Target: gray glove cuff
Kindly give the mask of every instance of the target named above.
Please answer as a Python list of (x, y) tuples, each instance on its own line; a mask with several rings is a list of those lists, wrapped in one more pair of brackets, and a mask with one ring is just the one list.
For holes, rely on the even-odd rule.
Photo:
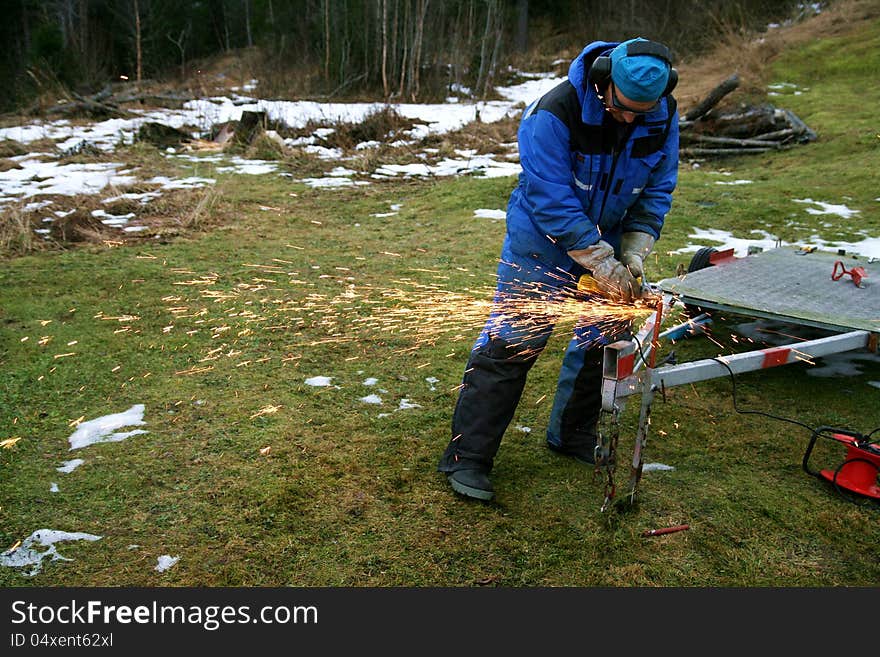
[(604, 240), (600, 240), (595, 244), (584, 249), (568, 251), (568, 255), (583, 267), (591, 271), (598, 267), (601, 263), (609, 258), (614, 258), (614, 248)]
[(633, 255), (637, 256), (643, 260), (652, 250), (655, 243), (654, 237), (644, 232), (627, 232), (622, 235), (621, 240), (621, 253), (622, 257)]

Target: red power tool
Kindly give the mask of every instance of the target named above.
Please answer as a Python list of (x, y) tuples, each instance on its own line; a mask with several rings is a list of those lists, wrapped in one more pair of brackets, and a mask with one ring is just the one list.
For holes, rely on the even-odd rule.
[[(809, 474), (831, 482), (839, 493), (845, 490), (880, 502), (880, 486), (877, 478), (880, 473), (880, 444), (873, 442), (867, 437), (857, 433), (831, 427), (819, 427), (814, 431), (803, 459), (803, 469)], [(846, 456), (844, 461), (834, 469), (824, 469), (817, 472), (809, 468), (809, 459), (819, 436), (829, 438), (846, 446)]]

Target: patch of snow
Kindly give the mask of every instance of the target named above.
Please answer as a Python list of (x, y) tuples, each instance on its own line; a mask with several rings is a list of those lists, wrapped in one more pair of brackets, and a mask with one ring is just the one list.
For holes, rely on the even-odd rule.
[[(778, 238), (764, 231), (750, 231), (761, 236), (757, 239), (748, 239), (734, 238), (730, 232), (713, 229), (707, 229), (695, 228), (693, 233), (688, 236), (693, 239), (707, 240), (721, 243), (722, 248), (734, 248), (736, 257), (743, 257), (747, 255), (749, 246), (757, 246), (767, 250), (777, 247)], [(673, 254), (682, 254), (697, 251), (706, 245), (689, 245), (669, 253)]]
[(61, 467), (56, 468), (57, 471), (65, 473), (69, 473), (84, 463), (84, 459), (73, 459), (64, 462)]
[(332, 385), (331, 384), (332, 377), (322, 376), (316, 376), (305, 379), (305, 383), (310, 386), (321, 387)]
[[(31, 570), (24, 575), (34, 576), (41, 570), (43, 560), (49, 557), (54, 561), (58, 560), (73, 561), (58, 553), (54, 543), (65, 541), (76, 541), (81, 540), (94, 541), (101, 540), (101, 536), (80, 532), (69, 532), (47, 529), (41, 529), (34, 532), (21, 543), (17, 548), (8, 550), (0, 555), (0, 565), (10, 567), (22, 568), (32, 566)], [(41, 551), (36, 549), (36, 546), (49, 548)]]
[(159, 572), (163, 572), (167, 570), (177, 564), (180, 558), (179, 556), (173, 557), (169, 555), (160, 555), (157, 560), (157, 564), (153, 569)]
[(369, 404), (382, 405), (382, 400), (377, 394), (372, 394), (367, 396), (359, 398), (361, 402)]
[(70, 450), (79, 449), (96, 443), (115, 442), (121, 441), (133, 435), (143, 434), (148, 432), (140, 429), (119, 433), (113, 433), (116, 429), (127, 426), (137, 426), (146, 424), (143, 420), (145, 405), (137, 404), (123, 412), (104, 416), (88, 421), (80, 423), (73, 434), (68, 439), (70, 446)]
[(643, 472), (660, 471), (671, 471), (676, 469), (672, 466), (657, 462), (647, 463), (643, 464)]
[(792, 199), (794, 202), (818, 205), (820, 209), (814, 208), (807, 208), (806, 212), (813, 215), (834, 214), (847, 219), (860, 212), (859, 210), (853, 210), (842, 204), (834, 204), (821, 201), (815, 201), (809, 198), (804, 199)]
[(503, 219), (506, 218), (506, 211), (499, 209), (476, 209), (474, 212), (474, 216), (478, 218)]

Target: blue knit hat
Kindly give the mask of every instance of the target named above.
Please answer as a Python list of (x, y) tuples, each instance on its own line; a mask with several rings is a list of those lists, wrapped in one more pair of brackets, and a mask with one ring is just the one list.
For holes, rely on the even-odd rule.
[(627, 48), (630, 43), (646, 40), (639, 37), (621, 43), (611, 51), (611, 63), (612, 79), (619, 92), (634, 102), (651, 102), (656, 100), (661, 96), (667, 85), (669, 77), (669, 66), (663, 59), (650, 55), (641, 55), (627, 56)]

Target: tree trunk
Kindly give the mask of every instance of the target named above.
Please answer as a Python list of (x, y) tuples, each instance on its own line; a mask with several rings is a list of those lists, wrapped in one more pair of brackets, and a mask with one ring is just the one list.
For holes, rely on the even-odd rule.
[(495, 4), (495, 0), (487, 0), (486, 19), (480, 49), (480, 65), (475, 92), (480, 98), (484, 98), (486, 94), (486, 82), (489, 63), (488, 45), (490, 36), (492, 32), (493, 17)]
[(267, 113), (264, 111), (257, 112), (253, 111), (243, 111), (234, 135), (234, 141), (239, 144), (243, 145), (247, 145), (253, 142), (255, 138), (265, 130), (267, 123)]
[(413, 57), (413, 69), (411, 99), (415, 102), (419, 92), (420, 86), (420, 72), (424, 32), (424, 25), (430, 0), (420, 0), (421, 4), (421, 10), (417, 21)]
[(517, 0), (517, 28), (514, 47), (517, 52), (523, 54), (527, 52), (528, 48), (528, 8), (529, 0)]
[(24, 0), (22, 0), (22, 43), (22, 49), (24, 53), (29, 52), (31, 47), (30, 29), (29, 27), (27, 5)]
[(88, 5), (87, 0), (80, 0), (79, 7), (79, 25), (78, 48), (81, 57), (85, 58), (86, 51), (88, 40)]
[(250, 0), (243, 0), (244, 5), (247, 46), (252, 48), (253, 44), (251, 25), (250, 16)]
[(325, 52), (324, 61), (324, 75), (325, 83), (329, 83), (330, 51), (330, 13), (329, 8), (330, 0), (324, 0), (324, 48)]
[(389, 87), (387, 71), (388, 43), (387, 16), (387, 6), (388, 0), (381, 0), (381, 26), (382, 44), (381, 67), (381, 73), (383, 88), (384, 99), (387, 101), (389, 97)]
[(136, 80), (139, 84), (142, 80), (142, 44), (141, 25), (139, 7), (139, 0), (133, 0), (133, 6), (135, 22), (136, 59)]
[(403, 48), (400, 66), (400, 76), (398, 92), (398, 96), (402, 97), (404, 95), (408, 57), (408, 34), (410, 25), (409, 22), (409, 0), (404, 0), (404, 12), (402, 34), (403, 44)]

